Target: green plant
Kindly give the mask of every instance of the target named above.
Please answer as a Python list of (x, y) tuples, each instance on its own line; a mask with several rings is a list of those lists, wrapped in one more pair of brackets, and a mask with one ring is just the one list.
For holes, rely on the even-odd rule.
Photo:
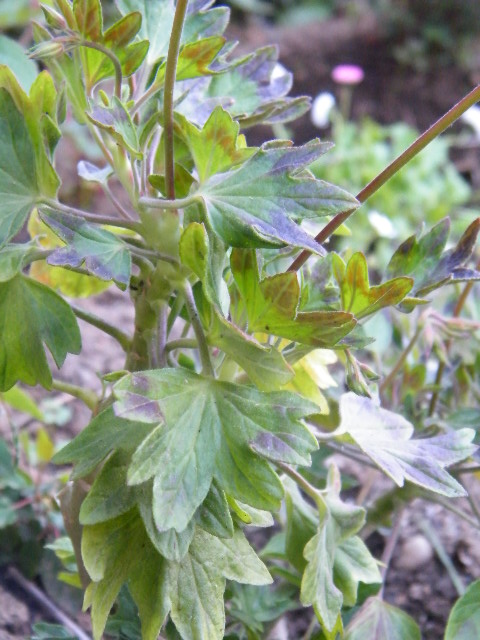
[[(134, 612), (138, 610), (143, 638), (221, 639), (260, 638), (288, 609), (313, 606), (308, 634), (332, 639), (343, 632), (343, 616), (354, 614), (345, 638), (365, 637), (379, 620), (419, 638), (416, 622), (383, 601), (379, 567), (361, 537), (367, 510), (341, 495), (341, 477), (335, 464), (326, 469), (325, 458), (338, 449), (384, 471), (408, 500), (418, 495), (457, 497), (467, 493), (456, 476), (475, 451), (473, 428), (451, 429), (440, 421), (444, 398), (432, 400), (429, 426), (424, 402), (398, 401), (398, 374), (408, 371), (408, 356), (420, 345), (425, 325), (447, 350), (442, 335), (471, 334), (477, 325), (419, 313), (435, 289), (480, 277), (469, 265), (480, 225), (473, 221), (453, 249), (446, 249), (450, 223), (446, 219), (418, 238), (412, 236), (393, 254), (384, 282), (370, 285), (367, 258), (359, 251), (346, 260), (321, 244), (401, 167), (480, 97), (480, 88), (472, 92), (356, 196), (314, 177), (308, 167), (331, 147), (317, 139), (299, 148), (279, 139), (251, 148), (240, 130), (260, 122), (274, 124), (295, 118), (309, 107), (307, 98), (286, 98), (291, 76), (277, 67), (277, 52), (272, 46), (236, 59), (223, 35), (229, 12), (207, 0), (177, 1), (118, 0), (119, 20), (105, 29), (99, 0), (57, 0), (44, 10), (47, 26), (34, 25), (34, 56), (49, 66), (36, 77), (27, 96), (9, 68), (0, 66), (0, 323), (0, 390), (7, 391), (18, 382), (66, 391), (84, 402), (94, 414), (88, 426), (53, 458), (57, 464), (74, 464), (71, 480), (62, 493), (61, 504), (92, 618), (94, 637), (101, 638), (114, 603), (119, 600), (110, 633), (135, 638), (139, 633)], [(96, 143), (106, 160), (101, 167), (82, 162), (78, 169), (83, 179), (98, 183), (115, 201), (118, 217), (88, 212), (60, 200), (55, 152), (67, 111)], [(45, 346), (58, 366), (82, 349), (77, 316), (114, 337), (126, 352), (125, 370), (103, 376), (103, 395), (53, 378)], [(77, 277), (76, 292), (102, 280), (129, 289), (135, 309), (134, 335), (70, 305), (61, 295), (66, 281), (54, 273)], [(362, 324), (391, 306), (412, 313), (413, 337), (403, 346), (400, 336), (389, 354), (399, 359), (379, 376), (356, 356), (372, 341)], [(392, 512), (377, 501), (369, 513), (369, 527), (388, 521)], [(321, 217), (329, 220), (315, 240), (305, 231), (302, 222)], [(29, 218), (29, 230), (39, 236), (21, 244), (13, 240)], [(338, 388), (327, 367), (338, 360), (343, 365)], [(408, 407), (420, 411), (416, 438)], [(274, 536), (250, 533), (277, 523)], [(313, 266), (303, 266), (311, 254)]]

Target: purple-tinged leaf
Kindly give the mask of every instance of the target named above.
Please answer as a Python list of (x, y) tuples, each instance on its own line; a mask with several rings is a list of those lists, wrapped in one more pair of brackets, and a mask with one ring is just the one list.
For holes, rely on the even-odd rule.
[(414, 432), (413, 425), (400, 415), (380, 407), (371, 399), (357, 396), (353, 392), (342, 395), (340, 402), (341, 423), (335, 435), (347, 434), (398, 486), (403, 486), (406, 480), (432, 491), (451, 497), (466, 496), (464, 488), (444, 468), (471, 456), (477, 448), (472, 442), (475, 432), (471, 429), (463, 429), (443, 435), (420, 439), (411, 439)]
[[(266, 431), (289, 443), (301, 464), (309, 464), (311, 451), (317, 448), (317, 443), (307, 427), (300, 422), (302, 418), (318, 411), (317, 406), (288, 392), (261, 393), (255, 389), (204, 378), (187, 370), (164, 369), (133, 374), (122, 379), (113, 388), (118, 401), (113, 405), (117, 414), (141, 421), (145, 421), (144, 404), (155, 403), (164, 417), (164, 424), (152, 433), (137, 450), (132, 460), (133, 471), (129, 473), (129, 482), (138, 484), (153, 476), (153, 515), (158, 530), (165, 531), (172, 528), (182, 532), (206, 497), (214, 477), (225, 492), (241, 501), (261, 509), (276, 509), (283, 494), (280, 482), (268, 463), (250, 450), (250, 442)], [(153, 415), (151, 421), (159, 421)], [(290, 450), (287, 459), (294, 454)]]
[(207, 217), (212, 227), (228, 246), (251, 248), (289, 245), (308, 249), (322, 256), (325, 252), (323, 248), (296, 223), (301, 220), (329, 215), (358, 206), (356, 199), (342, 190), (315, 178), (305, 171), (306, 167), (330, 148), (329, 144), (316, 140), (300, 147), (265, 145), (238, 168), (228, 172), (215, 175), (202, 184), (197, 192), (204, 202)]
[(77, 217), (71, 216), (51, 210), (41, 212), (41, 218), (55, 234), (63, 240), (67, 246), (56, 249), (47, 259), (48, 264), (56, 266), (79, 267), (83, 265), (90, 273), (103, 280), (114, 280), (120, 288), (125, 289), (129, 283), (131, 268), (131, 255), (123, 241), (110, 232), (96, 226), (92, 225)]
[(421, 633), (419, 628), (415, 621), (403, 611), (385, 602), (380, 598), (370, 598), (355, 615), (348, 626), (344, 638), (346, 640), (387, 640), (421, 640)]
[(102, 41), (103, 25), (102, 9), (99, 0), (74, 0), (73, 5), (73, 11), (79, 31), (86, 38), (94, 42), (98, 42)]

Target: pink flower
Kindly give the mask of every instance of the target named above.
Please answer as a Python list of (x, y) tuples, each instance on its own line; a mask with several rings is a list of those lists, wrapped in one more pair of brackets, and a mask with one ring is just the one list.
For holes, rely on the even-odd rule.
[(346, 64), (335, 66), (332, 71), (331, 76), (334, 82), (344, 85), (355, 85), (361, 83), (364, 78), (364, 72), (362, 68), (356, 65)]

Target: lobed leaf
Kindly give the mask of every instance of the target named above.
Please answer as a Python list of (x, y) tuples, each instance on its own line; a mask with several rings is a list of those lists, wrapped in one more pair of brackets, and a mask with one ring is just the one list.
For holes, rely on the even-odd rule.
[(354, 617), (346, 630), (345, 640), (383, 640), (387, 638), (390, 640), (421, 640), (421, 635), (419, 627), (411, 617), (401, 610), (385, 602), (379, 598), (370, 598)]
[(451, 497), (466, 496), (464, 488), (444, 468), (469, 457), (477, 448), (471, 444), (475, 434), (474, 430), (466, 428), (446, 434), (422, 439), (411, 440), (414, 430), (413, 425), (400, 415), (380, 407), (370, 398), (360, 397), (351, 392), (342, 396), (340, 402), (341, 423), (336, 435), (348, 434), (361, 449), (399, 486), (403, 486), (405, 479), (426, 489)]
[(300, 289), (296, 273), (288, 272), (260, 280), (255, 252), (234, 250), (231, 255), (231, 270), (246, 309), (249, 331), (277, 335), (297, 342), (315, 347), (332, 347), (355, 327), (356, 321), (350, 313), (331, 311), (298, 312)]
[(367, 260), (363, 254), (359, 252), (352, 255), (347, 264), (337, 254), (333, 254), (333, 268), (340, 290), (343, 310), (351, 313), (358, 319), (368, 316), (388, 306), (396, 305), (404, 299), (412, 288), (414, 283), (413, 279), (406, 277), (398, 277), (376, 286), (370, 286), (369, 281)]
[(43, 210), (40, 215), (43, 222), (59, 237), (68, 245), (57, 249), (47, 259), (48, 264), (55, 266), (85, 267), (90, 273), (103, 280), (114, 280), (123, 290), (127, 287), (130, 279), (131, 267), (131, 255), (123, 241), (110, 232), (96, 226), (92, 225), (77, 217), (67, 215), (57, 211), (49, 210)]
[(480, 631), (480, 579), (469, 585), (466, 591), (456, 602), (450, 613), (447, 623), (444, 640), (469, 640), (479, 635)]
[(44, 342), (58, 366), (62, 366), (68, 352), (79, 354), (81, 347), (81, 337), (75, 317), (69, 305), (59, 296), (49, 288), (20, 274), (7, 281), (0, 284), (0, 333), (2, 337), (0, 343), (0, 391), (9, 390), (18, 380), (30, 385), (40, 384), (46, 388), (51, 388), (52, 377), (45, 353)]
[(275, 449), (277, 459), (289, 462), (309, 464), (310, 454), (317, 446), (312, 434), (299, 420), (317, 410), (316, 406), (288, 392), (262, 393), (254, 389), (204, 378), (186, 370), (163, 369), (126, 376), (115, 385), (115, 394), (118, 400), (114, 407), (118, 415), (147, 422), (157, 422), (160, 414), (164, 416), (164, 424), (152, 430), (134, 456), (135, 466), (129, 475), (129, 482), (134, 485), (154, 477), (153, 513), (157, 528), (162, 532), (174, 527), (178, 532), (184, 529), (206, 497), (214, 478), (226, 493), (257, 508), (270, 510), (278, 508), (283, 492), (279, 481), (269, 464), (250, 451), (250, 443), (262, 437), (268, 440), (262, 446)]
[(249, 248), (254, 247), (275, 247), (287, 245), (304, 248), (321, 255), (325, 253), (323, 248), (296, 223), (302, 219), (335, 214), (340, 211), (358, 206), (357, 201), (343, 190), (316, 179), (305, 170), (308, 165), (329, 149), (330, 145), (317, 140), (296, 148), (288, 145), (272, 146), (266, 144), (236, 169), (212, 176), (201, 185), (195, 195), (202, 198), (209, 223), (217, 235), (229, 246)]
[[(411, 236), (400, 246), (392, 257), (387, 268), (387, 273), (391, 275), (403, 274), (413, 277), (414, 283), (411, 293), (414, 302), (436, 289), (447, 284), (468, 280), (480, 280), (480, 273), (464, 266), (467, 261), (471, 256), (480, 230), (480, 218), (471, 223), (454, 248), (444, 251), (450, 231), (450, 220), (445, 218), (419, 239), (415, 236)], [(409, 297), (404, 303), (409, 303)]]

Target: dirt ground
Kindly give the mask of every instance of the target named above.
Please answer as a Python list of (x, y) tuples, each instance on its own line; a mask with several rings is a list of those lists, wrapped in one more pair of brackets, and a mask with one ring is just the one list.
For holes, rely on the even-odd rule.
[[(400, 66), (392, 59), (382, 27), (370, 16), (354, 24), (335, 20), (328, 24), (313, 24), (301, 29), (276, 29), (253, 23), (246, 29), (232, 28), (232, 35), (242, 41), (241, 50), (248, 50), (268, 43), (279, 43), (282, 62), (296, 74), (293, 95), (304, 94), (315, 95), (321, 91), (335, 91), (329, 75), (332, 67), (340, 63), (353, 63), (361, 65), (365, 72), (365, 80), (356, 91), (353, 112), (354, 117), (368, 115), (381, 122), (387, 123), (402, 120), (421, 129), (426, 128), (472, 87), (476, 78), (453, 67), (434, 69), (424, 75)], [(420, 623), (424, 640), (437, 640), (443, 636), (447, 615), (458, 594), (450, 576), (433, 548), (431, 534), (433, 530), (465, 585), (480, 575), (479, 530), (454, 517), (442, 507), (418, 501), (405, 511), (400, 534), (386, 582), (385, 595), (386, 600), (403, 608)], [(80, 321), (85, 346), (80, 357), (69, 356), (59, 375), (65, 380), (95, 389), (100, 387), (98, 374), (121, 368), (123, 364), (123, 354), (116, 341)], [(29, 636), (32, 621), (51, 619), (43, 609), (24, 592), (6, 570), (0, 569), (0, 640), (18, 640)], [(133, 328), (133, 313), (127, 295), (113, 288), (99, 297), (77, 302), (93, 312), (103, 316), (108, 309), (108, 320), (128, 332)], [(78, 403), (68, 400), (73, 416), (67, 432), (75, 433), (88, 422), (88, 412)], [(307, 115), (294, 127), (296, 142), (302, 142), (318, 135)], [(297, 614), (291, 617), (290, 639), (297, 640), (305, 630), (305, 615)], [(384, 542), (382, 536), (376, 535), (369, 540), (377, 556), (381, 555)], [(74, 175), (77, 158), (71, 157), (65, 175)], [(70, 179), (66, 181), (65, 192), (73, 197), (76, 183)], [(255, 142), (267, 132), (258, 130), (251, 134)]]

